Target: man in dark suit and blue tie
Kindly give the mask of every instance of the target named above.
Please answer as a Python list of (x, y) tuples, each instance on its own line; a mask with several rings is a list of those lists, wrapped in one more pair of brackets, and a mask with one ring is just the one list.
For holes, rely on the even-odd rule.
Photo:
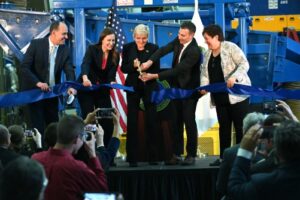
[[(45, 38), (32, 40), (30, 45), (27, 50), (20, 68), (20, 86), (21, 90), (29, 90), (38, 88), (45, 92), (51, 91), (51, 86), (60, 83), (62, 70), (66, 75), (66, 80), (75, 80), (74, 70), (70, 58), (70, 52), (68, 47), (64, 45), (67, 38), (68, 40), (68, 29), (65, 23), (56, 21), (50, 25), (50, 36)], [(44, 129), (49, 123), (58, 121), (58, 98), (51, 98), (29, 104), (29, 109), (32, 126), (38, 129), (43, 134)], [(76, 94), (76, 90), (72, 88), (68, 88), (68, 94)]]
[[(196, 29), (195, 25), (191, 22), (183, 22), (180, 27), (178, 37), (166, 45), (157, 50), (150, 58), (148, 61), (142, 64), (142, 71), (146, 71), (153, 63), (165, 55), (171, 52), (174, 52), (172, 68), (155, 74), (145, 73), (140, 77), (143, 81), (147, 81), (158, 78), (163, 80), (167, 78), (171, 79), (171, 84), (173, 88), (194, 89), (200, 85), (200, 65), (202, 61), (202, 55), (194, 36)], [(173, 151), (175, 155), (167, 164), (177, 164), (179, 159), (175, 159), (183, 153), (183, 128), (185, 124), (187, 136), (187, 143), (186, 147), (187, 155), (182, 163), (184, 165), (189, 165), (194, 164), (197, 151), (197, 128), (195, 118), (196, 105), (199, 97), (197, 93), (186, 99), (175, 100), (176, 112), (176, 126), (174, 132)]]

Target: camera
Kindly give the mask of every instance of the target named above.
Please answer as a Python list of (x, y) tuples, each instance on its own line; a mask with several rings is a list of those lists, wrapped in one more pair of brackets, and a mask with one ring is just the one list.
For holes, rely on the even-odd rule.
[(268, 114), (275, 113), (277, 110), (277, 106), (275, 101), (271, 101), (267, 102), (264, 102), (262, 106), (262, 112), (266, 114)]
[(85, 141), (87, 141), (91, 140), (92, 137), (91, 134), (95, 134), (97, 130), (97, 126), (94, 124), (89, 124), (84, 127), (85, 134), (84, 134), (82, 139)]
[(112, 113), (113, 113), (115, 109), (113, 108), (101, 108), (97, 111), (96, 116), (96, 117), (101, 119), (102, 118), (109, 118), (107, 119), (113, 118)]

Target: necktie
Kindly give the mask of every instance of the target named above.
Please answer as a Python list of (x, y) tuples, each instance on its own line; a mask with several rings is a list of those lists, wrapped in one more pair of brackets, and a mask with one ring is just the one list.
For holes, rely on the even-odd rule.
[(177, 55), (176, 54), (175, 64), (178, 64), (179, 62), (179, 58), (182, 50), (184, 46), (181, 44), (180, 44)]
[(49, 71), (49, 84), (50, 86), (54, 86), (55, 84), (55, 64), (56, 52), (56, 48), (55, 46), (51, 46), (50, 48), (49, 57), (49, 66), (50, 64), (49, 68), (50, 66)]

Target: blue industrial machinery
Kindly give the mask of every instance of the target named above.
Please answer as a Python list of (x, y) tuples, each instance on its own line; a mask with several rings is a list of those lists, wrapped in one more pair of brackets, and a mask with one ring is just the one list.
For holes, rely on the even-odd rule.
[[(300, 74), (300, 54), (300, 44), (292, 41), (276, 33), (264, 32), (249, 32), (249, 26), (251, 23), (249, 16), (251, 8), (249, 1), (243, 0), (199, 0), (199, 11), (204, 25), (215, 23), (219, 24), (223, 29), (227, 36), (236, 35), (231, 39), (241, 47), (247, 55), (251, 67), (249, 72), (253, 85), (273, 90), (275, 82), (299, 81), (300, 79), (297, 75)], [(72, 35), (70, 46), (73, 47), (73, 59), (77, 76), (80, 72), (80, 66), (87, 44), (96, 42), (105, 22), (107, 13), (99, 8), (108, 8), (112, 6), (113, 0), (53, 0), (53, 12), (48, 13), (25, 11), (19, 11), (7, 9), (0, 9), (0, 45), (5, 48), (9, 48), (20, 61), (24, 51), (32, 38), (43, 37), (47, 34), (49, 25), (51, 21), (59, 16), (65, 17), (69, 25), (69, 28)], [(128, 42), (132, 40), (132, 31), (135, 26), (140, 23), (145, 23), (149, 25), (151, 34), (149, 40), (161, 46), (165, 44), (177, 36), (178, 28), (178, 24), (169, 24), (152, 21), (156, 20), (181, 19), (191, 19), (194, 11), (189, 11), (137, 13), (128, 13), (124, 11), (120, 11), (121, 20), (125, 35)], [(133, 0), (133, 5), (119, 6), (117, 8), (138, 7), (163, 6), (189, 6), (194, 5), (194, 0), (180, 0), (176, 1), (158, 0), (154, 0), (152, 5), (147, 5), (144, 0)], [(161, 60), (161, 68), (169, 68), (171, 65), (171, 54)], [(232, 30), (230, 24), (230, 20), (234, 18), (239, 18), (239, 26), (237, 30)], [(266, 100), (259, 98), (253, 98), (251, 102), (260, 102)], [(151, 21), (140, 21), (142, 20), (153, 20)], [(254, 5), (256, 10), (257, 5)]]

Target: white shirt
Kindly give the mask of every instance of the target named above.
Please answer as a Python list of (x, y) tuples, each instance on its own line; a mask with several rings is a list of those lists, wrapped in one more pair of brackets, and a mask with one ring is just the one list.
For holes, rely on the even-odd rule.
[(184, 44), (183, 43), (183, 47), (180, 53), (178, 60), (179, 63), (183, 52), (188, 45), (192, 42), (192, 40), (188, 42)]
[(49, 37), (49, 84), (50, 86), (54, 86), (55, 84), (55, 60), (57, 52), (58, 46), (59, 45), (54, 45), (51, 41)]

